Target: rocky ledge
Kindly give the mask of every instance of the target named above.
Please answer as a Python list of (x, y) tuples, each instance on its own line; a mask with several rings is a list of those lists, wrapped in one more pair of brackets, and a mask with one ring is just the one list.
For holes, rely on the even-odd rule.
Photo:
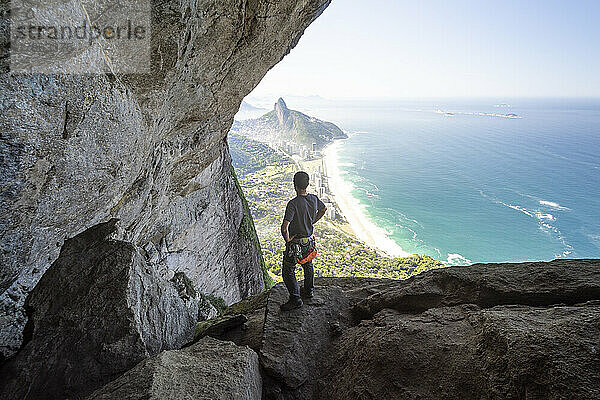
[[(168, 351), (142, 363), (113, 382), (95, 392), (93, 398), (120, 399), (128, 393), (148, 394), (145, 398), (174, 398), (181, 394), (181, 385), (192, 385), (196, 398), (333, 399), (430, 399), (451, 398), (474, 399), (583, 399), (600, 398), (600, 260), (561, 260), (548, 263), (481, 264), (430, 271), (404, 281), (357, 278), (321, 278), (316, 280), (316, 294), (300, 309), (284, 313), (278, 307), (287, 297), (285, 287), (279, 284), (269, 291), (231, 306), (224, 317), (198, 324), (194, 344), (181, 350)], [(219, 391), (214, 382), (227, 382), (230, 389)], [(261, 376), (257, 375), (256, 359), (260, 364)], [(262, 396), (258, 395), (257, 388), (262, 386)]]

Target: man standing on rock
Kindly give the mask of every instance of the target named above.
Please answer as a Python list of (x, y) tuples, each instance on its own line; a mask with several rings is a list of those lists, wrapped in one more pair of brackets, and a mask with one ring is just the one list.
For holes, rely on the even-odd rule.
[[(312, 261), (317, 252), (313, 235), (313, 226), (325, 213), (327, 208), (321, 200), (314, 194), (308, 194), (306, 190), (309, 184), (309, 175), (303, 171), (295, 173), (293, 180), (297, 196), (287, 203), (283, 222), (281, 226), (281, 233), (287, 245), (283, 255), (283, 262), (282, 273), (284, 282), (290, 294), (289, 300), (280, 306), (283, 312), (301, 307), (303, 303), (300, 293), (306, 298), (312, 298), (314, 291), (314, 270)], [(304, 288), (300, 289), (295, 275), (296, 263), (303, 265), (304, 273)]]

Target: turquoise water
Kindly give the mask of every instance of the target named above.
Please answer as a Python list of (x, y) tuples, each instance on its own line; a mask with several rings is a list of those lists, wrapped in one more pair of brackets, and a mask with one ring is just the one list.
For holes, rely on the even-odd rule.
[[(334, 122), (352, 135), (340, 145), (338, 156), (344, 180), (353, 185), (352, 194), (362, 203), (369, 218), (386, 232), (403, 250), (413, 253), (424, 253), (453, 264), (476, 262), (547, 260), (562, 257), (574, 258), (600, 257), (600, 100), (491, 100), (433, 100), (394, 102), (346, 102), (297, 105), (298, 109)], [(474, 112), (516, 114), (523, 118), (516, 119), (466, 114)], [(453, 116), (437, 113), (437, 109), (452, 112)], [(499, 103), (509, 103), (511, 107), (494, 107)]]

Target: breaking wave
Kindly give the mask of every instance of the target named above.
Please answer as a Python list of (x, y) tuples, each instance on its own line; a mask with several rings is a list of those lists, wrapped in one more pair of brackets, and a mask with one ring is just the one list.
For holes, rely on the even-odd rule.
[[(486, 194), (482, 189), (478, 192), (485, 198), (496, 204), (501, 205), (520, 212), (530, 217), (534, 218), (537, 222), (540, 230), (555, 237), (565, 248), (562, 253), (553, 255), (557, 258), (563, 258), (572, 253), (573, 247), (567, 242), (559, 229), (553, 223), (557, 221), (557, 216), (541, 208), (528, 208), (519, 204), (515, 204), (503, 201), (494, 196)], [(510, 190), (522, 196), (536, 201), (537, 205), (556, 211), (567, 211), (571, 209), (554, 202), (540, 199), (534, 196), (521, 193), (511, 189)]]
[(448, 254), (447, 263), (448, 265), (461, 266), (465, 266), (473, 264), (473, 262), (465, 257), (459, 254), (455, 253), (456, 254)]

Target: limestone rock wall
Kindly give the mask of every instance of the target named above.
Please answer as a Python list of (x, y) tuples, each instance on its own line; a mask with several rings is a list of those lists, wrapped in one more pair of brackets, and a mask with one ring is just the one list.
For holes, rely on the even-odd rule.
[(222, 0), (152, 1), (152, 73), (144, 75), (17, 75), (9, 73), (8, 2), (2, 2), (0, 78), (0, 266), (0, 348), (2, 356), (12, 355), (20, 345), (26, 318), (23, 308), (24, 299), (58, 255), (65, 239), (113, 217), (120, 219), (119, 239), (130, 243), (161, 273), (168, 277), (175, 272), (186, 272), (199, 291), (217, 294), (231, 302), (262, 290), (263, 282), (257, 249), (252, 240), (238, 232), (243, 216), (243, 207), (231, 173), (231, 163), (225, 137), (243, 97), (251, 91), (270, 68), (296, 44), (305, 29), (329, 4), (330, 0)]

